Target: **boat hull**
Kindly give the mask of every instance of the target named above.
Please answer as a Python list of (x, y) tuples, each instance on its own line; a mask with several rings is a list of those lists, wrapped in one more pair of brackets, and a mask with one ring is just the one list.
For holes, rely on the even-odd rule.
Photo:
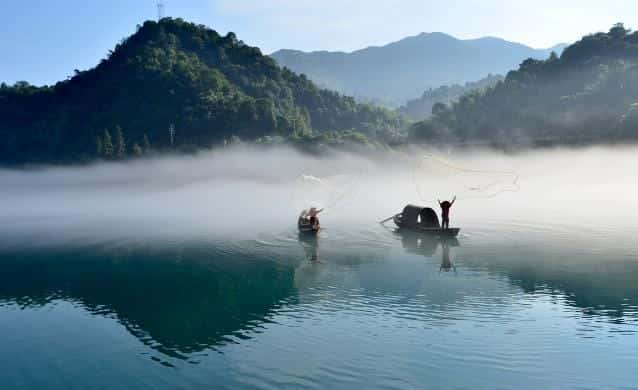
[(298, 229), (300, 233), (309, 234), (316, 234), (319, 232), (320, 228), (318, 225), (316, 228), (311, 225), (306, 223), (298, 222)]
[(308, 228), (303, 227), (299, 227), (299, 232), (305, 234), (316, 234), (318, 233), (320, 229)]
[(446, 229), (438, 227), (409, 226), (405, 226), (407, 225), (402, 222), (400, 215), (397, 215), (393, 217), (394, 222), (398, 228), (412, 231), (434, 236), (443, 237), (456, 237), (459, 233), (461, 229), (459, 228), (448, 228)]

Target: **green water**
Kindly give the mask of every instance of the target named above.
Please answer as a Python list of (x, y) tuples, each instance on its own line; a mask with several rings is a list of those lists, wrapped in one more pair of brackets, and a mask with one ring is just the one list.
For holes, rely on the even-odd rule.
[(116, 240), (88, 245), (69, 242), (38, 246), (4, 242), (0, 250), (0, 389), (76, 389), (343, 388), (483, 388), (638, 388), (638, 244), (620, 233), (496, 224), (477, 226), (468, 225), (457, 241), (443, 243), (375, 226), (354, 230), (325, 230), (316, 239), (300, 237), (292, 230), (244, 241), (214, 240), (154, 242)]

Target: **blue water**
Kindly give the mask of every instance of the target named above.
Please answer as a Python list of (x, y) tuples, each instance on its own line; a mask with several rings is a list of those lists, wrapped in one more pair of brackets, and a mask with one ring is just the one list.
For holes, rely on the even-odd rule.
[(0, 389), (201, 389), (220, 388), (281, 389), (330, 388), (409, 389), (414, 388), (523, 389), (554, 388), (638, 388), (638, 242), (620, 232), (559, 226), (493, 222), (466, 226), (457, 241), (441, 242), (377, 226), (348, 229), (328, 228), (315, 239), (297, 235), (293, 229), (244, 240), (114, 241), (88, 244), (79, 242), (36, 246), (6, 242), (0, 246)]

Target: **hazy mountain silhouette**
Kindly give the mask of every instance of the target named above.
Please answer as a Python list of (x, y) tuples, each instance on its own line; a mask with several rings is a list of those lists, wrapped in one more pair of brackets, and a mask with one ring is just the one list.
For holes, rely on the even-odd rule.
[(448, 143), (540, 145), (570, 144), (577, 145), (601, 143), (636, 142), (638, 138), (638, 33), (625, 28), (622, 23), (617, 23), (609, 31), (590, 34), (564, 49), (561, 56), (553, 55), (544, 60), (527, 59), (515, 70), (509, 71), (503, 81), (481, 91), (470, 91), (447, 105), (438, 103), (433, 105), (431, 118), (414, 125), (411, 130), (412, 142), (422, 143), (443, 142)]
[(489, 74), (505, 74), (512, 69), (516, 69), (521, 62), (527, 58), (544, 59), (554, 50), (559, 54), (566, 45), (560, 45), (547, 49), (534, 49), (525, 45), (491, 37), (467, 40), (462, 40), (443, 33), (436, 32), (419, 34), (381, 47), (370, 47), (349, 53), (320, 51), (310, 53), (293, 50), (280, 50), (270, 55), (281, 65), (287, 67), (296, 72), (306, 74), (309, 78), (322, 86), (365, 100), (397, 105), (419, 96), (429, 88), (478, 80)]

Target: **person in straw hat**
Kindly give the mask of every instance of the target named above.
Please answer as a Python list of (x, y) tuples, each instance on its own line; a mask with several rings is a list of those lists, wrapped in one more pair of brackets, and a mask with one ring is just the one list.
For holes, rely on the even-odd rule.
[(319, 213), (323, 211), (323, 209), (319, 209), (319, 210), (315, 207), (311, 207), (308, 213), (310, 224), (313, 228), (314, 229), (318, 229), (319, 227), (319, 220), (317, 216)]

